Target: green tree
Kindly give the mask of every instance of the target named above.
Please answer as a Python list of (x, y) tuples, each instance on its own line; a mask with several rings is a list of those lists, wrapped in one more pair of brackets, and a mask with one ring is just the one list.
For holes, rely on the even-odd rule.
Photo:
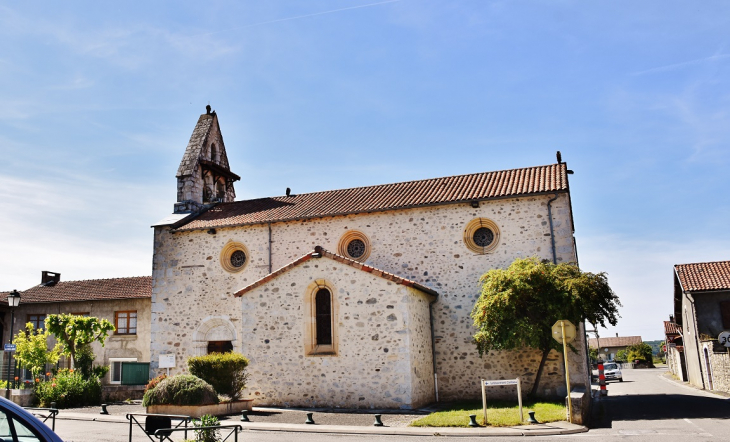
[(493, 269), (481, 277), (482, 291), (472, 311), (471, 315), (478, 330), (474, 336), (475, 342), (480, 355), (491, 350), (509, 350), (531, 347), (542, 351), (542, 357), (538, 366), (531, 396), (536, 393), (548, 354), (553, 348), (559, 351), (563, 348), (552, 336), (552, 326), (557, 320), (566, 319), (577, 325), (585, 320), (594, 325), (616, 325), (619, 316), (618, 309), (620, 302), (608, 283), (606, 274), (583, 272), (576, 266), (564, 263), (556, 265), (533, 258), (517, 259), (506, 269)]
[(32, 372), (34, 378), (39, 378), (44, 371), (46, 364), (53, 364), (57, 363), (60, 357), (62, 347), (60, 344), (56, 344), (53, 349), (49, 350), (48, 343), (48, 338), (52, 335), (42, 329), (35, 330), (34, 326), (31, 322), (27, 323), (24, 331), (22, 330), (13, 338), (13, 342), (16, 346), (15, 358), (20, 364), (28, 369)]
[(589, 358), (591, 362), (594, 362), (598, 360), (598, 349), (594, 348), (590, 348), (589, 351)]
[(91, 346), (92, 342), (99, 342), (103, 347), (109, 332), (116, 330), (110, 321), (93, 317), (65, 314), (54, 314), (48, 316), (45, 321), (47, 330), (56, 337), (63, 348), (63, 353), (73, 358), (74, 366), (78, 368), (84, 378), (88, 378), (95, 374), (104, 374), (101, 372), (95, 373), (92, 368), (94, 356)]
[(628, 353), (626, 349), (622, 349), (622, 350), (617, 351), (615, 358), (616, 361), (621, 362), (626, 362), (629, 360), (628, 357)]
[(631, 345), (626, 348), (628, 361), (633, 362), (637, 360), (644, 362), (653, 363), (653, 354), (652, 347), (644, 342), (636, 344)]

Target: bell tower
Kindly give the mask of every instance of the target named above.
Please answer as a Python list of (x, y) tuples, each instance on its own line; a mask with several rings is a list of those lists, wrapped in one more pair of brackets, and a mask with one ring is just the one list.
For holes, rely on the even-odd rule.
[(196, 213), (208, 206), (218, 203), (233, 202), (235, 198), (234, 181), (240, 180), (239, 176), (230, 171), (228, 160), (216, 112), (211, 110), (211, 106), (207, 104), (205, 113), (200, 116), (192, 134), (177, 172), (177, 201), (174, 206), (174, 213)]

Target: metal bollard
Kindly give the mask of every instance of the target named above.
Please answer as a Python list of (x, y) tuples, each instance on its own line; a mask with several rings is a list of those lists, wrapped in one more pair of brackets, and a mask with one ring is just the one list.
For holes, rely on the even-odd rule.
[(470, 421), (468, 425), (470, 427), (479, 427), (478, 423), (476, 421), (476, 415), (474, 414), (470, 415), (469, 416)]
[(528, 411), (529, 418), (528, 419), (528, 423), (533, 424), (537, 424), (540, 423), (536, 420), (535, 415), (535, 411)]
[(100, 414), (104, 415), (108, 415), (110, 413), (107, 410), (107, 404), (101, 404), (101, 410)]
[(248, 416), (248, 410), (243, 410), (242, 413), (240, 421), (245, 422), (250, 422), (250, 420)]
[(606, 384), (606, 380), (604, 372), (604, 368), (603, 361), (599, 361), (598, 364), (599, 379), (600, 391), (600, 396), (607, 396)]
[(377, 414), (373, 417), (375, 417), (375, 421), (373, 425), (373, 426), (380, 427), (384, 426), (384, 425), (381, 419), (381, 415), (379, 414)]
[(307, 413), (307, 421), (306, 419), (305, 424), (315, 424), (315, 423), (312, 417), (313, 415), (313, 413), (309, 412), (311, 413)]

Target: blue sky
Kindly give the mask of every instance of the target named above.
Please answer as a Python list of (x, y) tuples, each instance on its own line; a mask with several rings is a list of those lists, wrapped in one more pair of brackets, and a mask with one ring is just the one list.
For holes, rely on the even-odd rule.
[(554, 163), (557, 149), (574, 172), (571, 184), (579, 258), (583, 270), (605, 271), (624, 305), (619, 325), (601, 334), (640, 335), (646, 339), (662, 339), (662, 323), (672, 310), (672, 264), (730, 259), (728, 172), (730, 152), (730, 3), (723, 1), (689, 2), (669, 1), (626, 2), (438, 0), (360, 1), (348, 0), (273, 1), (127, 2), (110, 6), (96, 2), (0, 2), (0, 290), (25, 289), (39, 282), (41, 269), (61, 272), (64, 280), (151, 274), (152, 223), (169, 213), (175, 200), (175, 171), (195, 123), (208, 101), (218, 113), (232, 169), (244, 178), (237, 185), (238, 199), (283, 194), (286, 187), (305, 192)]

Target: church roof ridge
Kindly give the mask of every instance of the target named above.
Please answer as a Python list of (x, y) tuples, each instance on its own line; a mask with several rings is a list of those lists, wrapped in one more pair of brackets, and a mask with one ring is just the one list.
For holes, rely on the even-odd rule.
[(369, 186), (330, 190), (286, 196), (267, 197), (219, 204), (180, 226), (176, 230), (192, 230), (287, 221), (333, 216), (384, 211), (472, 201), (569, 191), (567, 163), (558, 163), (547, 165), (433, 178)]
[(252, 290), (272, 280), (295, 267), (307, 261), (324, 257), (350, 266), (363, 271), (393, 282), (397, 284), (412, 287), (425, 293), (435, 297), (439, 296), (437, 292), (414, 281), (351, 259), (329, 251), (320, 246), (316, 246), (314, 250), (274, 271), (234, 293), (234, 297), (239, 297)]

